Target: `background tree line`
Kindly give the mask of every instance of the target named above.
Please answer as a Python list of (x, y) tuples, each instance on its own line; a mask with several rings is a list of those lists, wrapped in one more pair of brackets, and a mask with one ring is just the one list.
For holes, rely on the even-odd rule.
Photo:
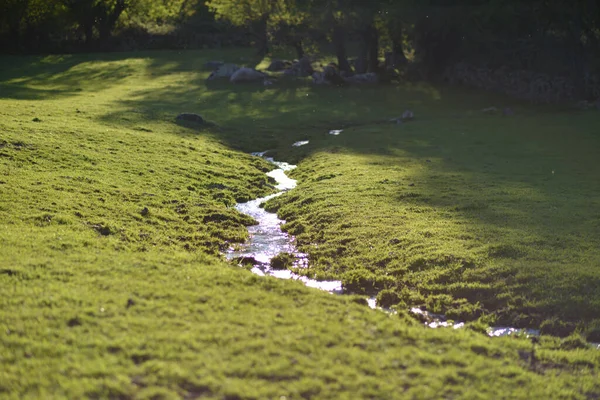
[[(33, 53), (109, 51), (217, 46), (221, 44), (213, 39), (216, 35), (224, 44), (239, 45), (249, 44), (243, 40), (239, 43), (227, 43), (224, 37), (233, 38), (245, 36), (243, 30), (236, 28), (231, 24), (216, 20), (202, 0), (0, 0), (0, 44), (2, 53)], [(200, 36), (205, 42), (197, 41)]]
[[(339, 69), (348, 73), (381, 72), (380, 58), (387, 54), (387, 67), (401, 68), (408, 64), (413, 65), (422, 77), (439, 77), (450, 67), (461, 63), (494, 72), (502, 68), (508, 71), (534, 71), (568, 79), (576, 96), (589, 96), (586, 88), (598, 70), (600, 27), (600, 5), (594, 0), (260, 0), (0, 0), (0, 42), (3, 52), (37, 52), (115, 50), (131, 50), (151, 48), (196, 48), (232, 45), (255, 45), (260, 56), (266, 54), (275, 46), (288, 46), (300, 59), (308, 52), (326, 48), (336, 54)], [(349, 54), (357, 58), (351, 65)], [(486, 87), (485, 82), (474, 83)], [(472, 67), (467, 74), (473, 75)]]

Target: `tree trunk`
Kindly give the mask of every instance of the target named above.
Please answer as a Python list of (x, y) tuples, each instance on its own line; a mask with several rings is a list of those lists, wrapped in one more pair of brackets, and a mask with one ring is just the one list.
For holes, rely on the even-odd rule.
[(361, 40), (358, 57), (357, 58), (354, 67), (355, 73), (359, 74), (363, 74), (367, 72), (368, 68), (369, 52), (369, 43), (368, 30), (364, 29), (360, 31)]
[(390, 62), (386, 67), (399, 68), (399, 67), (408, 63), (408, 61), (404, 53), (403, 44), (403, 27), (401, 23), (402, 22), (390, 21), (388, 25), (389, 33), (392, 40), (392, 54)]
[(398, 68), (408, 63), (408, 60), (405, 55), (402, 42), (394, 42), (393, 44), (391, 66), (394, 68)]
[(377, 73), (379, 70), (379, 34), (375, 26), (371, 24), (367, 27), (368, 49), (368, 72), (373, 73)]
[(367, 72), (368, 68), (369, 49), (368, 48), (366, 44), (367, 43), (365, 43), (361, 45), (361, 46), (358, 57), (357, 58), (354, 67), (355, 72), (358, 74), (363, 74)]
[(269, 53), (268, 32), (268, 23), (269, 15), (263, 15), (263, 17), (256, 22), (253, 27), (254, 35), (256, 39), (257, 53), (258, 57), (264, 57)]
[(92, 43), (93, 39), (93, 21), (86, 21), (86, 22), (83, 26), (83, 28), (85, 36), (85, 45), (89, 47)]
[(340, 26), (335, 26), (333, 30), (333, 42), (338, 62), (338, 66), (339, 70), (344, 72), (351, 75), (351, 68), (347, 58), (345, 43), (345, 33), (344, 29)]
[(584, 46), (582, 42), (583, 26), (583, 11), (580, 6), (576, 6), (575, 10), (576, 15), (574, 19), (570, 34), (571, 50), (571, 73), (575, 89), (575, 100), (583, 100), (587, 97), (585, 81), (586, 69), (586, 58)]
[(295, 40), (292, 45), (296, 51), (298, 60), (302, 59), (305, 55), (301, 40)]
[(7, 43), (9, 47), (10, 48), (15, 51), (19, 50), (20, 45), (21, 41), (21, 36), (20, 21), (19, 21), (12, 23), (10, 26)]
[(117, 0), (117, 1), (112, 11), (108, 12), (105, 6), (100, 8), (103, 11), (102, 16), (100, 19), (100, 23), (98, 27), (100, 36), (100, 40), (105, 43), (110, 39), (115, 26), (120, 16), (125, 10), (127, 7), (126, 0)]
[(8, 42), (10, 47), (16, 51), (21, 50), (22, 45), (25, 44), (23, 37), (23, 21), (27, 15), (27, 9), (29, 5), (29, 0), (23, 0), (15, 11), (10, 13), (8, 20), (9, 31), (8, 38)]

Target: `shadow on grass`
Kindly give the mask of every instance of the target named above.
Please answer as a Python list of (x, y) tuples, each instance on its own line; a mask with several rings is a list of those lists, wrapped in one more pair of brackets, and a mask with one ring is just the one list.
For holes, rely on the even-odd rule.
[[(536, 304), (530, 315), (558, 315), (566, 319), (592, 319), (597, 300), (573, 293), (593, 293), (600, 285), (600, 279), (594, 271), (600, 255), (596, 249), (600, 247), (599, 203), (589, 200), (600, 198), (600, 185), (594, 177), (600, 175), (595, 149), (600, 148), (600, 138), (596, 128), (600, 120), (597, 115), (567, 112), (527, 106), (506, 98), (473, 91), (431, 87), (427, 85), (397, 86), (317, 87), (304, 80), (280, 80), (273, 86), (233, 85), (228, 82), (205, 82), (206, 74), (198, 74), (194, 80), (167, 89), (142, 91), (120, 102), (118, 112), (105, 116), (105, 122), (117, 120), (129, 110), (141, 110), (143, 117), (171, 123), (179, 112), (195, 112), (221, 126), (219, 130), (188, 132), (192, 134), (210, 134), (230, 147), (247, 152), (273, 149), (276, 158), (296, 163), (313, 154), (323, 152), (356, 154), (367, 158), (375, 166), (392, 169), (411, 162), (418, 165), (412, 188), (399, 188), (389, 199), (390, 203), (430, 208), (435, 213), (447, 213), (455, 221), (463, 225), (490, 259), (499, 260), (503, 270), (479, 272), (478, 278), (504, 282), (516, 298), (523, 297)], [(510, 105), (518, 114), (513, 117), (492, 116), (481, 113), (483, 107)], [(396, 126), (388, 120), (401, 114), (407, 108), (415, 112), (416, 121)], [(308, 145), (296, 149), (290, 145), (298, 140), (310, 140)], [(340, 136), (328, 135), (330, 129), (345, 129)], [(407, 196), (408, 191), (420, 196)]]
[(98, 91), (117, 84), (134, 73), (136, 69), (131, 61), (116, 53), (100, 54), (51, 56), (31, 56), (27, 57), (3, 56), (0, 60), (0, 90), (0, 98), (19, 100), (39, 100), (72, 96), (76, 95), (83, 91)]
[[(578, 124), (573, 124), (573, 114), (567, 113), (550, 115), (512, 100), (475, 91), (419, 84), (398, 86), (370, 85), (346, 87), (321, 87), (312, 85), (309, 80), (279, 79), (275, 85), (266, 87), (261, 84), (232, 84), (227, 81), (206, 82), (209, 72), (202, 69), (205, 62), (214, 59), (229, 61), (249, 57), (251, 51), (223, 51), (161, 52), (135, 54), (137, 58), (148, 58), (147, 73), (165, 80), (165, 85), (134, 91), (116, 102), (114, 111), (102, 117), (103, 122), (135, 125), (145, 121), (175, 123), (175, 116), (183, 112), (197, 113), (222, 128), (211, 133), (231, 147), (249, 152), (271, 148), (296, 160), (329, 147), (365, 154), (390, 155), (397, 148), (423, 158), (437, 158), (436, 169), (466, 171), (492, 177), (495, 182), (516, 182), (538, 187), (543, 192), (552, 192), (555, 182), (563, 177), (554, 171), (584, 174), (590, 168), (597, 169), (597, 163), (590, 163), (600, 139), (594, 128), (600, 121), (596, 115), (588, 114), (579, 117)], [(517, 117), (485, 116), (480, 110), (485, 107), (511, 105), (517, 112)], [(128, 71), (117, 69), (93, 73), (89, 79), (102, 81), (115, 74), (116, 81)], [(389, 120), (400, 115), (406, 108), (415, 112), (416, 122), (396, 125)], [(290, 149), (289, 145), (298, 140), (310, 140), (310, 146)], [(347, 129), (342, 135), (335, 137), (328, 135), (330, 129)], [(72, 77), (84, 76), (87, 71), (82, 71)], [(188, 74), (175, 80), (179, 73)]]
[[(599, 118), (595, 115), (552, 114), (507, 99), (478, 92), (419, 84), (396, 86), (317, 87), (306, 80), (279, 80), (268, 88), (260, 84), (233, 85), (228, 82), (205, 82), (210, 72), (203, 67), (206, 61), (215, 60), (256, 65), (249, 52), (225, 51), (166, 52), (6, 59), (0, 72), (0, 97), (31, 100), (74, 95), (82, 90), (93, 91), (116, 85), (130, 76), (143, 77), (112, 101), (111, 111), (99, 118), (104, 124), (135, 128), (148, 123), (162, 125), (162, 131), (188, 136), (210, 135), (231, 148), (247, 152), (272, 149), (278, 159), (296, 163), (316, 153), (327, 152), (362, 156), (362, 165), (374, 165), (370, 170), (402, 168), (409, 163), (415, 164), (414, 187), (394, 187), (385, 199), (392, 205), (408, 204), (450, 213), (483, 241), (494, 241), (496, 232), (506, 232), (532, 248), (543, 247), (544, 257), (559, 266), (569, 265), (567, 272), (555, 267), (550, 273), (543, 268), (545, 260), (539, 259), (530, 274), (538, 277), (536, 289), (541, 293), (551, 292), (560, 278), (546, 280), (544, 274), (567, 274), (578, 264), (587, 270), (555, 292), (556, 302), (569, 298), (569, 292), (586, 291), (599, 285), (598, 279), (588, 273), (598, 260), (596, 249), (600, 247), (599, 183), (600, 166), (596, 160), (600, 140), (597, 129)], [(182, 112), (197, 113), (217, 125), (218, 129), (175, 128), (175, 117)], [(488, 116), (481, 113), (481, 108), (510, 105), (517, 112), (515, 117)], [(408, 108), (416, 114), (415, 122), (397, 125), (389, 120), (401, 115)], [(549, 254), (559, 246), (580, 249), (565, 253), (568, 260)], [(308, 140), (309, 144), (302, 147), (291, 147), (298, 140)], [(340, 136), (328, 135), (331, 129), (345, 129)], [(585, 298), (569, 304), (585, 305)], [(506, 247), (504, 254), (519, 254)], [(520, 290), (527, 291), (532, 287), (522, 284)], [(510, 265), (520, 267), (522, 259)], [(420, 196), (407, 196), (407, 190)]]

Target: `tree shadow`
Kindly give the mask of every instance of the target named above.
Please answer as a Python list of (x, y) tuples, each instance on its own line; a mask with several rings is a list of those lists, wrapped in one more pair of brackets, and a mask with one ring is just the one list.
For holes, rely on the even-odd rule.
[(122, 55), (111, 53), (101, 54), (67, 55), (57, 56), (31, 56), (25, 57), (3, 56), (0, 60), (0, 97), (18, 100), (37, 100), (73, 96), (83, 91), (98, 91), (118, 83), (135, 72), (135, 68)]
[(161, 76), (181, 72), (212, 72), (212, 68), (206, 65), (207, 62), (214, 61), (228, 63), (255, 68), (261, 63), (261, 58), (257, 57), (252, 49), (243, 48), (241, 49), (216, 49), (176, 51), (144, 52), (140, 53), (141, 57), (147, 58), (149, 62), (146, 67), (148, 74), (152, 76)]
[[(261, 83), (233, 84), (226, 80), (206, 81), (209, 71), (199, 72), (193, 71), (196, 76), (181, 83), (162, 88), (143, 89), (132, 93), (126, 98), (119, 100), (114, 112), (104, 115), (103, 120), (108, 123), (118, 121), (132, 125), (150, 121), (159, 122), (173, 122), (178, 114), (184, 112), (197, 113), (223, 128), (218, 135), (230, 147), (250, 152), (268, 148), (279, 147), (279, 143), (287, 145), (304, 138), (327, 138), (329, 130), (371, 124), (393, 124), (390, 119), (401, 115), (405, 109), (423, 110), (439, 100), (437, 91), (426, 85), (417, 85), (403, 88), (379, 85), (356, 87), (319, 87), (312, 84), (310, 79), (278, 79), (273, 86), (265, 86)], [(183, 68), (181, 64), (165, 62), (159, 67), (154, 63), (150, 68), (157, 73), (168, 75)]]
[[(398, 206), (428, 209), (436, 215), (449, 215), (452, 220), (474, 230), (464, 234), (481, 236), (481, 243), (496, 243), (499, 231), (513, 237), (516, 250), (509, 248), (490, 250), (490, 257), (514, 257), (520, 245), (536, 250), (536, 246), (547, 252), (556, 245), (580, 248), (593, 262), (596, 253), (588, 250), (598, 245), (596, 237), (600, 237), (600, 215), (593, 209), (599, 204), (589, 200), (600, 198), (600, 186), (590, 177), (600, 172), (594, 153), (600, 143), (597, 132), (598, 116), (590, 114), (580, 115), (575, 125), (572, 113), (534, 107), (503, 97), (470, 90), (424, 84), (323, 87), (311, 85), (310, 80), (277, 80), (273, 86), (265, 86), (261, 83), (233, 85), (227, 81), (206, 82), (209, 72), (203, 64), (211, 59), (234, 62), (241, 57), (237, 51), (225, 52), (165, 52), (135, 55), (142, 58), (149, 57), (144, 67), (148, 78), (147, 86), (130, 91), (114, 101), (112, 111), (100, 117), (103, 123), (125, 127), (156, 126), (164, 133), (191, 137), (196, 135), (211, 136), (228, 147), (247, 152), (271, 150), (277, 159), (296, 163), (317, 153), (343, 153), (359, 155), (371, 169), (403, 168), (412, 163), (417, 167), (411, 181), (390, 187), (395, 182), (373, 182), (373, 188), (386, 185), (386, 201)], [(176, 126), (176, 116), (182, 112), (197, 113), (218, 127)], [(482, 109), (494, 106), (501, 109), (508, 104), (517, 114), (511, 117), (483, 114)], [(415, 121), (399, 124), (389, 120), (401, 115), (407, 108), (415, 113)], [(535, 275), (543, 272), (544, 259), (532, 261), (537, 267), (524, 269)], [(579, 261), (555, 257), (554, 262), (572, 266)], [(525, 261), (520, 259), (505, 263), (515, 268)], [(293, 143), (300, 140), (310, 142), (302, 147), (292, 147)], [(343, 131), (337, 137), (328, 133), (334, 129)], [(553, 283), (539, 278), (540, 287)], [(563, 290), (559, 297), (569, 296)]]
[[(513, 296), (544, 304), (546, 315), (560, 315), (562, 319), (592, 318), (597, 298), (582, 297), (576, 293), (593, 293), (600, 285), (596, 267), (600, 256), (600, 215), (598, 209), (600, 194), (600, 183), (596, 178), (600, 173), (596, 152), (600, 145), (597, 129), (600, 117), (594, 113), (580, 114), (576, 123), (571, 112), (557, 114), (537, 113), (511, 118), (484, 116), (414, 122), (413, 129), (404, 129), (398, 137), (391, 136), (388, 129), (349, 130), (345, 134), (360, 136), (369, 134), (372, 141), (387, 144), (387, 156), (380, 151), (372, 152), (356, 167), (380, 171), (386, 179), (374, 181), (371, 189), (387, 202), (407, 211), (414, 218), (429, 223), (411, 227), (413, 233), (422, 234), (423, 244), (432, 245), (443, 240), (453, 248), (477, 254), (479, 265), (484, 259), (496, 272), (477, 266), (465, 269), (460, 282), (485, 280), (510, 287)], [(359, 149), (360, 137), (346, 140), (350, 145), (342, 150), (360, 156), (365, 156), (365, 148)], [(446, 293), (441, 285), (439, 294)]]
[[(261, 83), (235, 85), (225, 81), (206, 82), (209, 71), (199, 69), (208, 59), (234, 60), (239, 52), (192, 52), (188, 53), (166, 52), (156, 54), (147, 67), (151, 75), (162, 74), (167, 77), (183, 73), (191, 73), (175, 83), (134, 91), (117, 101), (113, 111), (101, 117), (104, 123), (134, 126), (147, 123), (175, 124), (176, 115), (184, 112), (197, 113), (217, 125), (219, 129), (196, 129), (192, 127), (175, 129), (173, 133), (211, 135), (229, 147), (249, 152), (271, 149), (279, 158), (295, 162), (321, 151), (345, 151), (368, 155), (388, 156), (386, 163), (395, 164), (397, 151), (409, 152), (411, 158), (431, 161), (426, 167), (437, 171), (432, 175), (457, 174), (462, 176), (462, 185), (479, 185), (483, 191), (487, 179), (494, 182), (488, 187), (513, 193), (516, 187), (528, 187), (547, 198), (561, 198), (561, 191), (582, 192), (567, 180), (556, 186), (559, 175), (552, 175), (553, 170), (567, 171), (574, 176), (585, 173), (586, 168), (598, 168), (582, 163), (582, 154), (598, 147), (598, 137), (590, 133), (598, 119), (588, 114), (590, 132), (571, 128), (571, 113), (549, 114), (510, 99), (476, 91), (424, 84), (372, 85), (341, 87), (323, 87), (312, 85), (309, 80), (279, 80), (272, 86), (265, 87)], [(486, 115), (480, 110), (492, 106), (500, 107), (510, 104), (517, 113), (514, 117)], [(390, 119), (401, 115), (407, 108), (415, 113), (415, 121), (398, 125)], [(574, 136), (584, 145), (566, 157), (561, 154)], [(308, 140), (310, 144), (300, 147), (291, 147), (298, 140)], [(342, 134), (336, 137), (328, 133), (334, 129), (343, 129)], [(438, 206), (448, 206), (442, 198)]]

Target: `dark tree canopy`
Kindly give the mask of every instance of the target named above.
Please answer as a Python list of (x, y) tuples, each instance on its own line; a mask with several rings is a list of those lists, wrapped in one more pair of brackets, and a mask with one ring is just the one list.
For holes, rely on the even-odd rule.
[[(600, 4), (595, 0), (573, 0), (568, 2), (553, 0), (232, 0), (0, 0), (0, 44), (4, 52), (31, 52), (117, 50), (125, 40), (144, 48), (149, 43), (159, 43), (162, 48), (181, 48), (209, 46), (254, 44), (260, 56), (270, 53), (274, 46), (286, 46), (294, 50), (298, 58), (305, 56), (309, 48), (327, 49), (336, 55), (338, 68), (348, 74), (371, 72), (381, 73), (385, 69), (400, 69), (412, 64), (422, 77), (439, 77), (453, 65), (466, 64), (491, 70), (530, 71), (569, 78), (568, 90), (586, 97), (586, 86), (599, 69), (600, 49)], [(151, 40), (161, 35), (176, 39), (163, 41)]]

